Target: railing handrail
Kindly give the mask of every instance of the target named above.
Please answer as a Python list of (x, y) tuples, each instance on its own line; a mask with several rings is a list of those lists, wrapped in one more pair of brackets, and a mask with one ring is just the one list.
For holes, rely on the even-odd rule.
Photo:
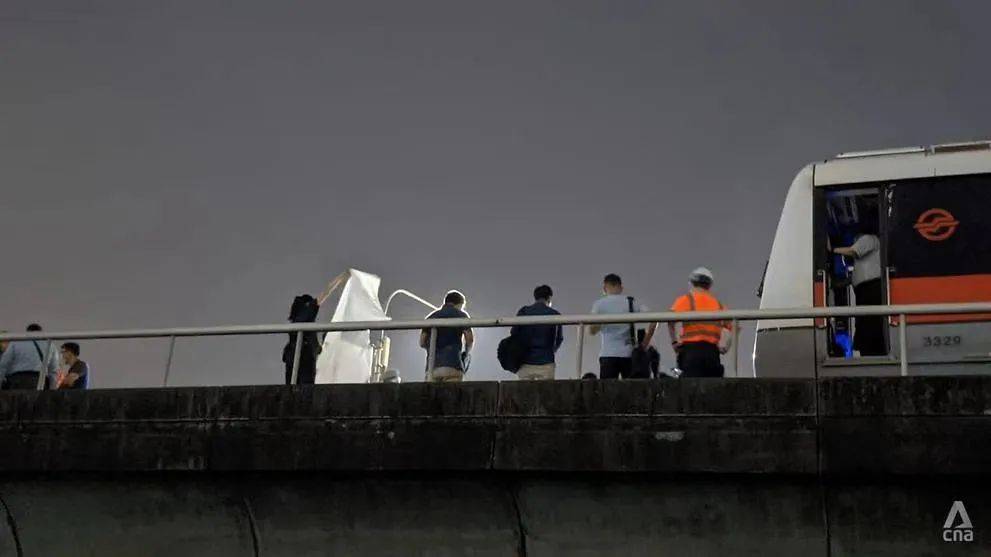
[(991, 314), (991, 303), (897, 305), (881, 306), (780, 308), (694, 312), (655, 312), (612, 314), (583, 314), (544, 316), (514, 316), (495, 318), (442, 319), (397, 321), (393, 320), (354, 322), (302, 323), (135, 329), (114, 330), (0, 333), (0, 340), (79, 340), (251, 335), (303, 332), (316, 332), (378, 330), (411, 330), (450, 327), (492, 328), (522, 325), (589, 325), (692, 321), (746, 321), (807, 319), (837, 317), (955, 314)]

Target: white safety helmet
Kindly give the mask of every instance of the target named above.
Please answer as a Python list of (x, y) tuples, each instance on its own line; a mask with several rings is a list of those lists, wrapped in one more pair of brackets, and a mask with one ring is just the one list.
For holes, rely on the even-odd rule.
[(689, 278), (690, 283), (706, 283), (710, 285), (714, 283), (714, 275), (708, 268), (700, 267), (691, 272)]

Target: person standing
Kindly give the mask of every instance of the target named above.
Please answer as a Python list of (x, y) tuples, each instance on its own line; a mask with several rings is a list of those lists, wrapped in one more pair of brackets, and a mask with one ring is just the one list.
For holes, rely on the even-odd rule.
[[(870, 233), (865, 233), (858, 236), (851, 246), (833, 248), (833, 252), (844, 257), (848, 257), (854, 260), (852, 277), (856, 306), (877, 305), (884, 305), (881, 278), (880, 243), (878, 236)], [(875, 356), (887, 354), (884, 335), (884, 316), (860, 316), (855, 319), (854, 349), (859, 351), (862, 356)]]
[[(632, 358), (635, 340), (630, 330), (636, 327), (625, 323), (621, 324), (592, 325), (588, 328), (593, 336), (601, 332), (600, 365), (599, 379), (633, 378)], [(603, 278), (603, 296), (594, 303), (591, 312), (595, 314), (615, 314), (640, 313), (648, 311), (646, 307), (632, 297), (625, 296), (622, 281), (618, 275), (610, 273)], [(646, 351), (649, 347), (656, 328), (656, 323), (651, 323), (638, 347)]]
[[(311, 323), (316, 321), (320, 307), (333, 292), (347, 282), (350, 277), (349, 272), (344, 272), (335, 277), (328, 285), (325, 291), (317, 299), (307, 294), (297, 296), (292, 303), (288, 320), (293, 323)], [(302, 344), (297, 372), (297, 384), (313, 384), (315, 380), (317, 358), (321, 351), (321, 344), (316, 332), (303, 332), (302, 339)], [(285, 385), (292, 385), (293, 364), (295, 355), (297, 332), (290, 332), (288, 341), (283, 350), (282, 360), (285, 365)]]
[[(435, 382), (461, 382), (467, 369), (466, 363), (474, 342), (473, 329), (466, 327), (437, 327), (436, 332), (436, 339), (433, 369), (428, 369), (428, 380)], [(441, 308), (428, 315), (426, 319), (466, 319), (470, 317), (465, 311), (466, 297), (461, 293), (453, 289), (445, 295), (444, 304)], [(430, 361), (430, 329), (422, 329), (419, 341), (420, 346), (428, 351), (427, 360)]]
[[(555, 376), (555, 354), (563, 342), (563, 333), (561, 325), (530, 325), (512, 327), (510, 336), (518, 336), (523, 339), (527, 347), (527, 351), (522, 365), (517, 372), (519, 380), (553, 380)], [(543, 285), (536, 287), (533, 293), (535, 302), (531, 305), (525, 306), (517, 312), (517, 316), (540, 316), (561, 315), (552, 306), (553, 291), (549, 285)]]
[(71, 342), (63, 343), (60, 350), (62, 363), (65, 365), (67, 370), (64, 377), (60, 377), (57, 388), (60, 390), (77, 389), (87, 389), (89, 384), (89, 367), (87, 363), (79, 359), (80, 353), (80, 347), (77, 343)]
[[(687, 322), (680, 322), (681, 330), (680, 337), (674, 322), (668, 322), (669, 333), (677, 358), (677, 366), (682, 372), (681, 377), (723, 377), (724, 370), (719, 357), (727, 352), (732, 343), (732, 337), (728, 336), (723, 344), (723, 330), (732, 330), (729, 322)], [(700, 267), (691, 272), (689, 279), (691, 289), (688, 293), (677, 298), (670, 309), (674, 312), (715, 311), (725, 310), (725, 306), (710, 292), (714, 282), (713, 273), (706, 268)]]
[[(45, 373), (44, 387), (48, 388), (55, 380), (57, 376), (57, 361), (55, 357), (48, 357), (51, 341), (25, 340), (9, 342), (0, 359), (0, 375), (3, 379), (3, 388), (9, 390), (36, 390), (39, 380), (39, 374)], [(30, 333), (35, 333), (43, 331), (39, 324), (30, 324), (26, 330)]]

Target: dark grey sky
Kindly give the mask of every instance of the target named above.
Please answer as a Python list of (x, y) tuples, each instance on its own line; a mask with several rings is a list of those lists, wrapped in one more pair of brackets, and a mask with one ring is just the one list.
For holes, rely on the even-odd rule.
[[(991, 2), (973, 1), (506, 2), (130, 2), (9, 0), (0, 5), (0, 224), (4, 233), (0, 326), (13, 330), (38, 320), (51, 330), (282, 322), (293, 294), (317, 290), (348, 265), (382, 275), (384, 291), (403, 286), (437, 300), (449, 287), (464, 289), (475, 316), (505, 315), (527, 301), (535, 284), (551, 283), (562, 312), (586, 312), (598, 294), (602, 274), (616, 271), (650, 308), (662, 308), (686, 288), (686, 272), (702, 263), (717, 272), (717, 290), (731, 307), (755, 307), (757, 286), (787, 186), (801, 165), (842, 151), (983, 138), (991, 134), (988, 105)], [(282, 338), (257, 338), (179, 342), (173, 378), (177, 385), (278, 382)], [(165, 342), (85, 343), (98, 386), (152, 385), (161, 381)], [(481, 335), (474, 377), (504, 378), (493, 358), (498, 331)], [(395, 358), (410, 380), (423, 365), (411, 338), (399, 336)], [(568, 372), (573, 366), (573, 333), (560, 356)], [(402, 305), (398, 317), (421, 317), (419, 307)], [(589, 345), (587, 362), (592, 365), (597, 340)]]

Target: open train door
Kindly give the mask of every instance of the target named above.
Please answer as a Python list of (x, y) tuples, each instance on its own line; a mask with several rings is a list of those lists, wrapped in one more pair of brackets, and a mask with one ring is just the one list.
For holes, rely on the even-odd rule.
[[(991, 174), (905, 180), (888, 184), (884, 189), (882, 217), (887, 249), (888, 291), (891, 304), (991, 302)], [(915, 373), (988, 372), (988, 365), (965, 365), (991, 361), (991, 315), (979, 315), (943, 315), (909, 316), (908, 321), (908, 357)], [(898, 335), (893, 329), (889, 338), (896, 344)], [(892, 353), (897, 354), (898, 346), (892, 346)], [(927, 363), (940, 365), (916, 367)], [(892, 325), (897, 325), (897, 319), (892, 319)]]

